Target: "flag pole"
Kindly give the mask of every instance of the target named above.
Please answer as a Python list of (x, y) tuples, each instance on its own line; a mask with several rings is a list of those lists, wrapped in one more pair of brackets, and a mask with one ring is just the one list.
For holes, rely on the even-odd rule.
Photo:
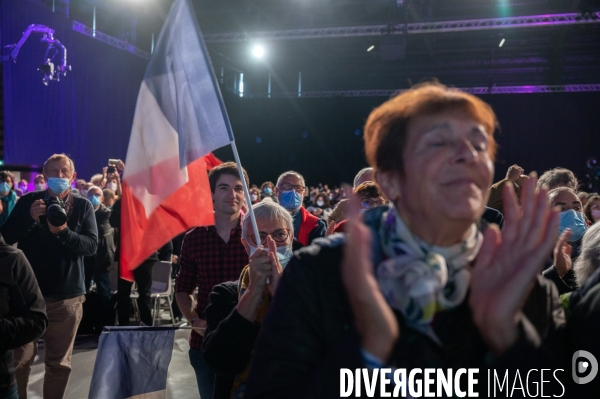
[[(256, 221), (256, 219), (252, 208), (252, 204), (248, 187), (244, 178), (243, 172), (239, 156), (235, 142), (235, 140), (231, 140), (231, 145), (234, 156), (242, 184), (246, 200), (246, 204), (248, 205), (248, 212), (249, 212), (253, 229), (256, 239), (260, 241), (260, 236)], [(259, 243), (255, 243), (258, 249), (260, 247)], [(269, 284), (269, 278), (267, 278), (265, 283)]]

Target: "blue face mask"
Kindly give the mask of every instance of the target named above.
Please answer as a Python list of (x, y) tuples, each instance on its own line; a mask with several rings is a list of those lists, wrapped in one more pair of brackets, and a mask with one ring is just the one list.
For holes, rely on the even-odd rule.
[(100, 197), (96, 195), (90, 195), (88, 198), (89, 200), (92, 204), (95, 207), (99, 206), (101, 203)]
[(0, 193), (7, 193), (9, 192), (11, 188), (10, 184), (6, 182), (2, 182), (1, 184), (0, 182)]
[(299, 193), (294, 190), (288, 191), (282, 191), (281, 195), (280, 204), (282, 206), (288, 211), (292, 211), (297, 209), (301, 206), (302, 202), (302, 197)]
[(293, 255), (292, 248), (290, 244), (289, 246), (277, 247), (277, 256), (282, 268), (286, 269), (285, 268), (291, 259)]
[(269, 187), (265, 187), (267, 188), (263, 188), (265, 189), (263, 190), (265, 194), (270, 195), (272, 193), (272, 189)]
[(49, 177), (47, 182), (48, 186), (53, 193), (58, 194), (56, 195), (61, 194), (70, 188), (70, 179), (66, 178)]
[(569, 240), (571, 242), (575, 242), (582, 238), (584, 234), (587, 229), (587, 226), (584, 215), (580, 212), (577, 212), (573, 210), (568, 210), (560, 213), (559, 236), (567, 228), (571, 229), (572, 234)]
[[(277, 247), (277, 256), (280, 263), (283, 269), (285, 269), (285, 268), (291, 259), (293, 255), (292, 246), (289, 245), (285, 246)], [(250, 249), (250, 255), (252, 255), (259, 249), (251, 245), (249, 245)]]

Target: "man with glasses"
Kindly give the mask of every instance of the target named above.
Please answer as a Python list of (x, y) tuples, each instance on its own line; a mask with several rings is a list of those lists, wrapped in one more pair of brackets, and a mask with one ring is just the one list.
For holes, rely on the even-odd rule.
[(245, 215), (242, 224), (242, 242), (249, 256), (249, 264), (243, 269), (238, 281), (223, 283), (215, 286), (210, 296), (210, 301), (206, 311), (207, 326), (202, 351), (206, 363), (216, 374), (214, 398), (242, 397), (249, 368), (251, 354), (263, 320), (271, 302), (281, 275), (292, 256), (293, 230), (293, 221), (288, 211), (278, 204), (271, 201), (263, 201), (252, 206), (260, 236), (257, 240), (253, 231), (249, 214)]
[(276, 192), (279, 204), (285, 208), (291, 214), (293, 221), (294, 238), (303, 246), (307, 246), (316, 238), (325, 236), (326, 230), (326, 225), (323, 220), (309, 213), (302, 205), (305, 191), (305, 182), (303, 176), (294, 171), (288, 171), (279, 176), (276, 186)]
[[(208, 303), (208, 297), (214, 286), (221, 283), (238, 279), (242, 270), (248, 263), (248, 255), (241, 241), (242, 233), (240, 210), (245, 201), (241, 177), (249, 187), (249, 179), (244, 169), (242, 178), (234, 162), (226, 162), (212, 169), (209, 174), (209, 182), (212, 194), (215, 216), (215, 225), (198, 227), (189, 231), (184, 237), (180, 254), (180, 268), (176, 278), (176, 297), (178, 306), (190, 325), (196, 329), (191, 332), (189, 358), (195, 372), (201, 398), (212, 398), (215, 378), (213, 372), (207, 366), (202, 356), (201, 350), (206, 323), (205, 310)], [(194, 301), (193, 294), (197, 286), (198, 290), (197, 297)]]

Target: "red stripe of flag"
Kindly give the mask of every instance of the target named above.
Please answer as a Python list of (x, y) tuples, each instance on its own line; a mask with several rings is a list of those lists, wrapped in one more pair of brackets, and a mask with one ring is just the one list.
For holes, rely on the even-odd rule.
[(210, 187), (208, 182), (207, 165), (204, 157), (202, 157), (187, 166), (189, 181), (164, 200), (147, 219), (143, 205), (132, 193), (127, 181), (123, 182), (121, 222), (120, 277), (133, 282), (133, 275), (132, 271), (151, 255), (174, 237), (196, 226), (214, 225), (214, 213)]

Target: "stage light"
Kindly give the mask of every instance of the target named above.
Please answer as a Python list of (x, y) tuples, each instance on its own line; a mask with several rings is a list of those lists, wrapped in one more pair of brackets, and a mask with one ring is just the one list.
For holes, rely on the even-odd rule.
[(375, 47), (376, 46), (372, 45), (367, 49), (367, 53), (368, 52), (372, 51)]
[(264, 56), (265, 52), (265, 51), (264, 47), (260, 45), (257, 45), (253, 47), (252, 51), (253, 55), (257, 58), (261, 58)]
[(499, 44), (499, 47), (502, 47), (504, 45), (505, 41), (505, 40), (503, 37)]

